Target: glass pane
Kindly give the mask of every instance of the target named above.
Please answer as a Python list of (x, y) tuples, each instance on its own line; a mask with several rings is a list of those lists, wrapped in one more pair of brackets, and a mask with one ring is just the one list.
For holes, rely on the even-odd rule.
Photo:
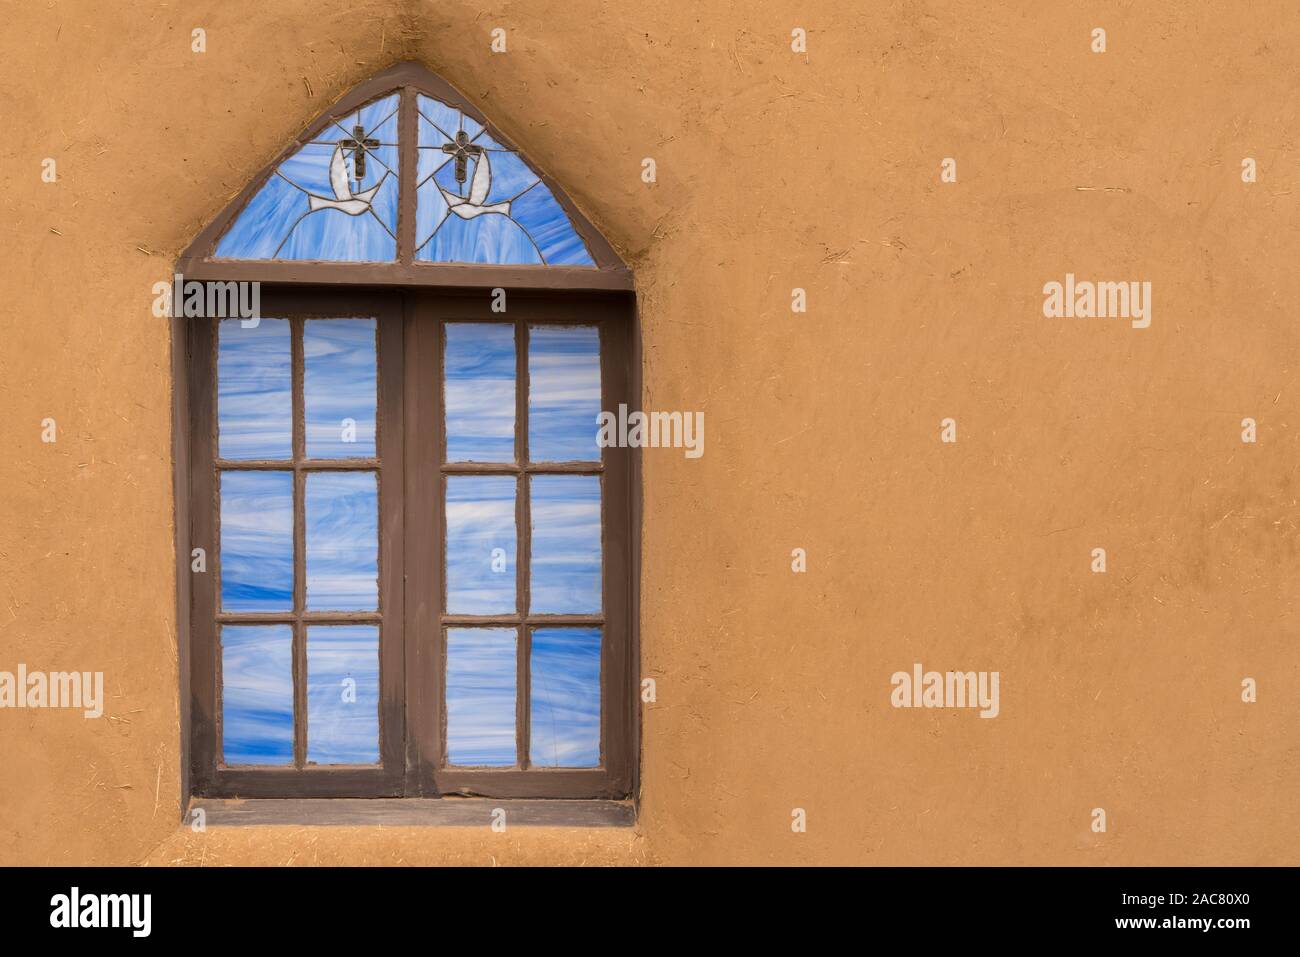
[(601, 385), (599, 332), (596, 327), (532, 326), (529, 333), (529, 460), (534, 462), (599, 461), (601, 456), (597, 441), (599, 416), (601, 411)]
[(396, 258), (399, 154), (398, 143), (398, 94), (391, 94), (325, 126), (312, 139), (281, 164), (240, 213), (216, 245), (217, 258), (388, 262)]
[(307, 457), (316, 458), (373, 457), (376, 453), (375, 431), (376, 415), (376, 321), (372, 319), (307, 320), (303, 332), (305, 432)]
[(451, 614), (485, 614), (514, 613), (516, 609), (516, 536), (515, 515), (516, 479), (511, 476), (448, 476), (446, 488), (446, 576), (447, 612)]
[(417, 261), (595, 266), (586, 246), (555, 197), (517, 153), (504, 148), (471, 118), (429, 96), (418, 96), (419, 119), (416, 233)]
[(447, 461), (515, 462), (515, 338), (513, 325), (501, 323), (451, 323), (446, 326), (445, 369), (445, 402)]
[(218, 390), (218, 444), (220, 458), (232, 460), (287, 459), (292, 458), (292, 387), (290, 322), (283, 319), (262, 319), (256, 326), (244, 327), (238, 319), (219, 322), (217, 386)]
[(532, 636), (531, 680), (530, 761), (534, 766), (557, 767), (597, 767), (600, 762), (600, 681), (601, 631), (597, 629), (569, 628), (535, 629)]
[(599, 476), (567, 475), (536, 475), (531, 478), (530, 510), (532, 523), (531, 553), (531, 614), (598, 614), (602, 607), (601, 582), (601, 490)]
[(228, 765), (269, 765), (292, 764), (294, 755), (292, 644), (291, 625), (227, 626), (220, 628), (223, 762)]
[(220, 545), (221, 609), (226, 612), (284, 612), (293, 610), (293, 480), (291, 472), (269, 471), (265, 472), (235, 471), (222, 473), (220, 477)]
[(307, 700), (308, 706), (307, 761), (318, 764), (377, 764), (379, 760), (379, 633), (375, 625), (350, 625), (346, 626), (309, 626), (307, 632)]
[(305, 505), (306, 571), (306, 605), (312, 611), (375, 611), (378, 606), (378, 502), (377, 475), (372, 472), (313, 472), (306, 476)]
[(448, 763), (458, 765), (489, 766), (512, 766), (516, 764), (515, 720), (516, 696), (516, 633), (514, 629), (449, 629), (447, 634), (446, 667), (446, 725)]

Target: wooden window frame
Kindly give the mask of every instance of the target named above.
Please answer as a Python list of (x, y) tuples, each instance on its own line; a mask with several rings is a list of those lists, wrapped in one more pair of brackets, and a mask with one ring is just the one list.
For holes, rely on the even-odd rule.
[[(599, 463), (534, 463), (527, 460), (528, 330), (543, 324), (596, 326), (600, 332), (601, 408), (613, 409), (632, 400), (632, 325), (627, 302), (516, 296), (507, 315), (491, 312), (491, 297), (427, 292), (263, 291), (263, 313), (292, 322), (293, 461), (224, 461), (217, 458), (217, 319), (189, 319), (190, 542), (208, 551), (208, 569), (191, 583), (193, 794), (206, 797), (436, 797), (450, 794), (502, 798), (627, 798), (633, 788), (635, 700), (633, 590), (634, 449), (604, 448)], [(445, 613), (445, 478), (452, 475), (510, 475), (521, 485), (538, 473), (600, 475), (602, 483), (602, 612), (595, 615), (450, 615)], [(381, 627), (381, 768), (306, 765), (306, 625), (375, 622)], [(220, 625), (292, 623), (295, 679), (295, 767), (226, 767), (220, 761)], [(294, 472), (294, 611), (290, 613), (227, 613), (217, 610), (220, 575), (219, 474), (247, 469)], [(379, 613), (306, 612), (304, 478), (313, 471), (375, 471), (379, 474)], [(377, 456), (371, 459), (306, 459), (301, 329), (307, 320), (374, 316), (377, 320)], [(528, 766), (531, 630), (550, 624), (601, 628), (601, 767), (592, 770)], [(517, 628), (517, 768), (489, 769), (449, 766), (446, 760), (443, 681), (448, 627)], [(446, 463), (442, 365), (447, 322), (491, 322), (514, 325), (516, 340), (516, 461), (511, 463)], [(530, 526), (527, 494), (516, 494), (517, 608), (528, 608)]]
[[(531, 324), (594, 325), (600, 329), (601, 409), (638, 406), (640, 350), (631, 273), (596, 230), (549, 177), (541, 176), (587, 243), (596, 268), (413, 263), (415, 190), (404, 187), (399, 212), (397, 263), (241, 262), (212, 258), (215, 243), (269, 174), (327, 119), (342, 117), (376, 97), (400, 89), (401, 176), (415, 178), (415, 93), (426, 93), (466, 111), (506, 148), (515, 148), (462, 95), (418, 65), (402, 64), (361, 85), (318, 119), (230, 204), (178, 259), (176, 271), (189, 280), (260, 282), (262, 315), (293, 322), (294, 458), (292, 463), (219, 462), (216, 456), (216, 319), (172, 318), (179, 667), (181, 676), (182, 809), (193, 799), (266, 798), (286, 807), (319, 798), (407, 799), (413, 807), (447, 795), (498, 799), (619, 800), (634, 798), (639, 781), (637, 687), (639, 593), (640, 458), (636, 449), (603, 448), (600, 465), (530, 464), (522, 457), (527, 435), (527, 336)], [(509, 474), (526, 483), (529, 474), (566, 472), (602, 475), (602, 573), (601, 728), (602, 765), (598, 769), (528, 768), (530, 632), (537, 624), (593, 624), (593, 616), (444, 616), (445, 474)], [(305, 760), (305, 626), (363, 620), (381, 622), (381, 767), (223, 767), (218, 760), (220, 708), (218, 627), (222, 623), (287, 622), (294, 627), (296, 766)], [(295, 613), (290, 615), (219, 615), (218, 472), (251, 467), (294, 471), (295, 509)], [(306, 473), (326, 469), (377, 470), (380, 502), (380, 612), (376, 615), (304, 613), (303, 487)], [(377, 459), (310, 461), (304, 457), (301, 327), (308, 318), (375, 317), (378, 331)], [(517, 726), (519, 767), (498, 769), (450, 767), (445, 762), (443, 691), (446, 626), (463, 624), (518, 627)], [(512, 322), (516, 329), (516, 426), (518, 463), (445, 466), (442, 359), (446, 322)], [(518, 608), (526, 608), (529, 534), (525, 496), (517, 496)], [(205, 574), (190, 571), (192, 548), (204, 548), (210, 558)], [(491, 310), (498, 288), (508, 293), (506, 314)]]

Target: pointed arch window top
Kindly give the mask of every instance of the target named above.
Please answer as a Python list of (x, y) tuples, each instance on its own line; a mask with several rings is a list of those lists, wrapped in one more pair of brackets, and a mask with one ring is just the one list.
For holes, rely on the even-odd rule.
[(613, 249), (549, 178), (539, 171), (456, 90), (416, 64), (402, 64), (360, 86), (316, 122), (198, 237), (180, 260), (188, 273), (251, 275), (255, 267), (269, 278), (321, 282), (314, 269), (338, 269), (365, 281), (417, 283), (479, 284), (497, 280), (471, 267), (503, 267), (536, 278), (534, 270), (560, 274), (537, 284), (631, 289), (630, 274)]

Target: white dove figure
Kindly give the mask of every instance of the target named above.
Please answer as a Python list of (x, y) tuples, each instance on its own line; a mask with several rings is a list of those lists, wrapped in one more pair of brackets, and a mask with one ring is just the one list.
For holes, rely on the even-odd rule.
[(331, 159), (329, 173), (330, 182), (335, 198), (331, 199), (309, 193), (309, 204), (311, 212), (327, 208), (340, 210), (351, 216), (360, 215), (370, 209), (373, 198), (383, 181), (366, 190), (354, 194), (351, 189), (341, 148), (336, 145)]
[(463, 219), (471, 219), (487, 213), (498, 213), (510, 217), (510, 201), (483, 206), (491, 187), (491, 174), (488, 153), (485, 149), (476, 156), (475, 169), (471, 180), (469, 197), (462, 197), (450, 192), (439, 185), (439, 189), (451, 212)]

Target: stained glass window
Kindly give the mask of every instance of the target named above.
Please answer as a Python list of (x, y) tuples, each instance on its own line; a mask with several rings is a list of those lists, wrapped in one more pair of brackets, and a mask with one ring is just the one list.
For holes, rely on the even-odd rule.
[[(559, 200), (516, 150), (505, 148), (477, 119), (430, 96), (415, 94), (417, 143), (400, 142), (402, 92), (392, 92), (323, 125), (273, 171), (215, 243), (216, 259), (386, 263), (408, 261), (439, 263), (595, 267), (593, 257)], [(408, 191), (414, 191), (415, 223), (407, 226), (406, 252), (399, 237), (399, 210)]]

